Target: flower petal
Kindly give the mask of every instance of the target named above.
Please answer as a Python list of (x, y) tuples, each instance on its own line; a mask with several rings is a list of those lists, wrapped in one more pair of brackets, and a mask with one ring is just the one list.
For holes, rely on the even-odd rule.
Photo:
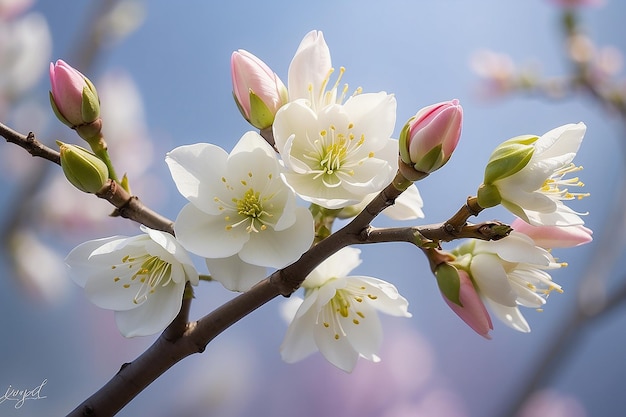
[(127, 238), (124, 236), (114, 236), (111, 237), (89, 241), (79, 245), (70, 252), (65, 259), (65, 262), (68, 268), (70, 277), (76, 284), (84, 288), (93, 268), (93, 262), (89, 262), (89, 258), (93, 251), (107, 243), (122, 241)]
[(296, 221), (291, 227), (281, 231), (275, 231), (269, 228), (258, 233), (254, 233), (250, 235), (250, 239), (241, 250), (239, 254), (242, 260), (251, 264), (279, 268), (283, 267), (296, 260), (305, 252), (309, 249), (313, 241), (314, 235), (314, 224), (313, 219), (309, 210), (303, 207), (295, 207)]
[(222, 258), (231, 256), (239, 252), (244, 245), (249, 239), (250, 235), (245, 231), (245, 226), (235, 227), (225, 233), (226, 224), (223, 218), (219, 216), (210, 216), (197, 208), (192, 204), (187, 204), (180, 212), (175, 222), (175, 230), (177, 238), (186, 249), (202, 257), (215, 258)]
[(203, 143), (178, 147), (168, 153), (165, 159), (177, 188), (182, 195), (200, 209), (214, 214), (218, 213), (216, 206), (213, 202), (215, 195), (215, 190), (221, 188), (220, 180), (226, 169), (226, 162), (228, 155), (224, 150), (215, 145)]
[(288, 74), (288, 88), (290, 100), (315, 98), (319, 96), (325, 86), (325, 81), (332, 67), (330, 51), (324, 39), (322, 32), (314, 30), (308, 33), (301, 42), (289, 67)]
[(475, 281), (480, 292), (487, 298), (491, 299), (500, 304), (511, 307), (516, 307), (516, 295), (510, 284), (506, 273), (499, 258), (495, 255), (489, 254), (479, 254), (473, 257), (470, 267), (471, 274)]
[(487, 298), (485, 300), (491, 310), (499, 319), (510, 327), (521, 332), (527, 333), (530, 332), (530, 327), (525, 319), (517, 307), (504, 306)]
[(267, 268), (260, 266), (252, 265), (241, 260), (238, 255), (225, 258), (206, 258), (205, 260), (212, 278), (216, 280), (229, 290), (242, 292), (246, 291), (266, 277), (267, 273)]
[(311, 327), (316, 325), (317, 311), (309, 309), (306, 313), (298, 317), (292, 321), (288, 328), (284, 339), (280, 347), (280, 353), (283, 360), (288, 363), (294, 363), (305, 358), (318, 350)]
[(185, 284), (185, 282), (175, 285), (171, 285), (161, 288), (149, 297), (139, 308), (123, 311), (116, 311), (115, 316), (115, 320), (119, 330), (126, 337), (130, 337), (151, 335), (159, 332), (165, 329), (173, 320), (180, 311)]

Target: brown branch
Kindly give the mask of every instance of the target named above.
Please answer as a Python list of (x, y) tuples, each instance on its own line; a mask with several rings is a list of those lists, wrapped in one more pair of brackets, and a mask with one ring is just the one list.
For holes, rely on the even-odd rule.
[[(394, 182), (387, 187), (356, 217), (347, 225), (319, 243), (303, 254), (299, 260), (281, 270), (277, 271), (246, 292), (228, 302), (196, 322), (189, 323), (179, 339), (168, 338), (166, 334), (172, 334), (169, 327), (147, 351), (130, 364), (126, 364), (106, 385), (71, 412), (68, 416), (109, 416), (120, 410), (152, 382), (176, 363), (190, 355), (203, 352), (208, 343), (236, 322), (279, 295), (288, 296), (296, 290), (308, 274), (326, 258), (340, 249), (351, 244), (374, 243), (386, 236), (391, 241), (414, 241), (414, 233), (423, 230), (437, 237), (445, 235), (451, 241), (454, 237), (447, 231), (450, 221), (438, 225), (412, 228), (384, 229), (373, 229), (368, 225), (380, 212), (392, 204), (400, 193)], [(486, 240), (492, 227), (502, 231), (502, 225), (498, 222), (487, 222), (483, 224), (459, 226), (457, 233), (463, 237), (479, 237)], [(464, 208), (465, 216), (455, 216), (454, 222), (465, 222), (473, 210)]]
[[(393, 204), (406, 185), (406, 180), (399, 173), (394, 180), (347, 225), (310, 249), (295, 263), (274, 273), (251, 289), (225, 304), (196, 322), (187, 323), (191, 299), (190, 293), (186, 293), (181, 310), (175, 319), (149, 349), (131, 363), (124, 364), (115, 376), (98, 391), (71, 412), (69, 416), (106, 416), (115, 414), (157, 378), (182, 359), (195, 353), (203, 352), (207, 344), (222, 332), (245, 316), (279, 295), (288, 296), (298, 289), (305, 277), (326, 258), (340, 249), (351, 244), (370, 243), (381, 241), (409, 241), (415, 243), (415, 232), (429, 239), (447, 241), (462, 237), (493, 238), (503, 231), (502, 225), (496, 222), (467, 226), (466, 219), (482, 210), (471, 198), (449, 221), (438, 225), (401, 229), (372, 229), (369, 224), (381, 211)], [(115, 181), (110, 180), (96, 195), (108, 201), (117, 208), (116, 213), (155, 229), (173, 233), (173, 222), (144, 206), (137, 198), (132, 196)], [(24, 136), (0, 124), (0, 135), (24, 148), (33, 155), (43, 157), (59, 164), (58, 152), (45, 147), (35, 140), (34, 135)]]
[(452, 234), (449, 229), (448, 222), (438, 224), (412, 227), (392, 228), (375, 228), (371, 227), (364, 231), (363, 240), (357, 243), (407, 242), (415, 244), (421, 247), (424, 240), (436, 243), (442, 241), (446, 242), (459, 239), (499, 240), (509, 235), (512, 230), (510, 226), (498, 221), (488, 221), (476, 224), (467, 224), (458, 229)]
[(1, 123), (0, 124), (0, 136), (4, 137), (7, 142), (15, 144), (23, 148), (34, 157), (40, 157), (48, 160), (60, 166), (60, 156), (59, 152), (44, 145), (36, 139), (34, 134), (30, 131), (28, 135), (24, 135), (16, 131)]
[[(116, 182), (109, 179), (104, 187), (96, 195), (112, 204), (116, 209), (116, 215), (133, 220), (150, 228), (163, 231), (174, 234), (173, 226), (174, 222), (152, 210), (143, 204), (138, 197), (131, 195)], [(56, 164), (60, 166), (60, 157), (59, 152), (44, 145), (36, 139), (32, 132), (27, 135), (22, 134), (1, 123), (0, 124), (0, 136), (4, 137), (9, 143), (13, 143), (23, 148), (34, 157), (40, 157)]]
[(174, 222), (171, 220), (159, 214), (143, 204), (137, 197), (130, 194), (118, 183), (109, 179), (105, 185), (96, 195), (100, 198), (104, 199), (111, 203), (117, 209), (115, 214), (125, 218), (131, 219), (152, 229), (163, 231), (174, 235)]

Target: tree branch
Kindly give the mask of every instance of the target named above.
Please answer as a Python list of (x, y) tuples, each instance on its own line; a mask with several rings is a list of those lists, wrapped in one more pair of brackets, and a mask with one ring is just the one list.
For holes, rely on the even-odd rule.
[(5, 138), (7, 142), (15, 144), (23, 148), (34, 157), (40, 157), (48, 160), (60, 166), (60, 156), (59, 152), (44, 145), (36, 139), (34, 134), (30, 131), (28, 135), (24, 135), (16, 131), (1, 123), (0, 124), (0, 136)]
[[(404, 241), (416, 243), (416, 235), (435, 241), (447, 241), (463, 237), (474, 237), (484, 239), (493, 239), (508, 234), (510, 229), (503, 229), (501, 223), (491, 222), (469, 226), (466, 219), (482, 210), (472, 198), (447, 222), (435, 225), (410, 228), (382, 229), (371, 228), (370, 223), (381, 211), (390, 206), (406, 187), (406, 180), (399, 172), (395, 179), (348, 224), (304, 253), (298, 261), (274, 273), (246, 292), (231, 300), (196, 322), (187, 323), (192, 296), (188, 285), (181, 310), (174, 320), (149, 349), (131, 363), (124, 364), (115, 376), (105, 385), (71, 412), (68, 416), (106, 416), (115, 414), (157, 378), (178, 362), (191, 354), (203, 352), (207, 344), (230, 326), (278, 295), (288, 296), (298, 289), (305, 277), (326, 258), (344, 247), (352, 244), (373, 243), (385, 241)], [(141, 203), (137, 197), (132, 196), (115, 181), (110, 180), (96, 195), (116, 207), (116, 214), (153, 228), (174, 234), (173, 222), (153, 211)], [(34, 156), (42, 157), (60, 165), (59, 153), (38, 142), (32, 134), (25, 136), (0, 123), (0, 134), (10, 142), (22, 147)]]
[[(96, 194), (98, 197), (106, 200), (117, 208), (115, 214), (135, 221), (153, 229), (160, 230), (174, 235), (173, 226), (174, 222), (152, 210), (143, 204), (136, 196), (132, 196), (115, 181), (108, 180), (104, 187)], [(7, 142), (15, 144), (23, 148), (34, 157), (40, 157), (56, 164), (60, 166), (60, 156), (59, 152), (44, 145), (36, 139), (34, 134), (31, 132), (27, 135), (22, 134), (1, 123), (0, 124), (0, 136), (4, 137)]]

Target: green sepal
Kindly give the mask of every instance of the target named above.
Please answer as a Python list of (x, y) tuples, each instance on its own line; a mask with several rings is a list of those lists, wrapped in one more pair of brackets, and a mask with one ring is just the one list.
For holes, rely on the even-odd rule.
[(60, 156), (62, 169), (68, 181), (78, 189), (87, 193), (98, 193), (106, 183), (109, 177), (109, 172), (105, 163), (94, 154), (90, 152), (86, 149), (76, 145), (72, 145), (57, 141), (57, 143), (60, 147)]
[(492, 207), (496, 206), (502, 202), (502, 199), (498, 189), (495, 185), (489, 184), (483, 184), (478, 188), (477, 195), (477, 199), (478, 203), (483, 209)]
[(460, 280), (458, 272), (456, 268), (448, 263), (440, 263), (435, 270), (435, 274), (438, 286), (443, 295), (452, 302), (462, 307), (463, 306), (460, 300)]
[(130, 194), (132, 194), (130, 188), (128, 177), (126, 173), (124, 173), (120, 182), (120, 184), (124, 190), (125, 190)]
[(250, 116), (249, 123), (255, 127), (259, 129), (263, 129), (268, 127), (272, 125), (274, 121), (275, 115), (263, 101), (262, 99), (251, 90), (249, 94), (250, 100)]
[(440, 144), (430, 150), (426, 155), (414, 164), (415, 169), (421, 172), (425, 172), (430, 173), (440, 168), (444, 163), (444, 156), (442, 150), (443, 145)]
[(532, 157), (535, 149), (532, 145), (538, 138), (537, 136), (528, 135), (524, 135), (506, 141), (501, 144), (495, 149), (490, 158), (485, 169), (484, 184), (491, 184), (498, 180), (512, 175), (518, 172), (526, 166)]
[(411, 165), (414, 163), (411, 161), (408, 142), (408, 137), (410, 129), (410, 125), (412, 121), (413, 121), (415, 117), (411, 117), (403, 127), (400, 133), (399, 140), (399, 151), (401, 160), (405, 163)]
[(100, 117), (100, 105), (98, 96), (93, 85), (89, 80), (85, 78), (85, 80), (89, 85), (84, 87), (82, 93), (81, 112), (81, 116), (85, 124), (91, 123)]

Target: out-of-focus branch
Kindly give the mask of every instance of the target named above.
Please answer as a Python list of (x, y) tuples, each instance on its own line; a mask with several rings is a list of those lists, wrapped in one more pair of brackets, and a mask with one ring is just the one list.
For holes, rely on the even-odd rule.
[[(547, 385), (566, 364), (579, 346), (583, 336), (592, 323), (607, 316), (626, 303), (626, 276), (622, 276), (615, 288), (607, 296), (607, 284), (622, 251), (624, 242), (623, 234), (626, 229), (626, 219), (623, 214), (626, 204), (626, 191), (623, 180), (614, 186), (618, 190), (613, 202), (607, 204), (612, 210), (597, 241), (589, 262), (583, 274), (578, 287), (578, 301), (555, 330), (546, 349), (533, 360), (534, 365), (527, 375), (521, 378), (513, 396), (504, 406), (500, 415), (513, 416), (518, 415), (522, 408), (533, 393)], [(587, 94), (602, 107), (620, 117), (626, 127), (626, 97), (618, 84), (609, 78), (603, 79), (595, 78), (593, 72), (593, 62), (587, 59), (577, 60), (569, 50), (571, 74), (561, 79), (550, 80), (535, 83), (530, 91), (541, 97), (550, 98), (564, 98), (581, 92)], [(563, 32), (571, 49), (581, 32), (578, 23), (578, 17), (574, 9), (568, 9), (562, 16)], [(622, 156), (626, 161), (626, 141), (622, 140)]]
[[(122, 217), (130, 219), (154, 229), (164, 231), (174, 235), (173, 225), (173, 221), (157, 213), (146, 206), (135, 196), (130, 195), (124, 188), (114, 181), (108, 180), (104, 187), (95, 195), (108, 201), (117, 208), (116, 213)], [(37, 140), (32, 132), (27, 135), (24, 135), (0, 123), (0, 136), (4, 137), (8, 142), (13, 143), (23, 148), (34, 156), (43, 158), (56, 164), (60, 165), (60, 157), (58, 152), (44, 145)]]

